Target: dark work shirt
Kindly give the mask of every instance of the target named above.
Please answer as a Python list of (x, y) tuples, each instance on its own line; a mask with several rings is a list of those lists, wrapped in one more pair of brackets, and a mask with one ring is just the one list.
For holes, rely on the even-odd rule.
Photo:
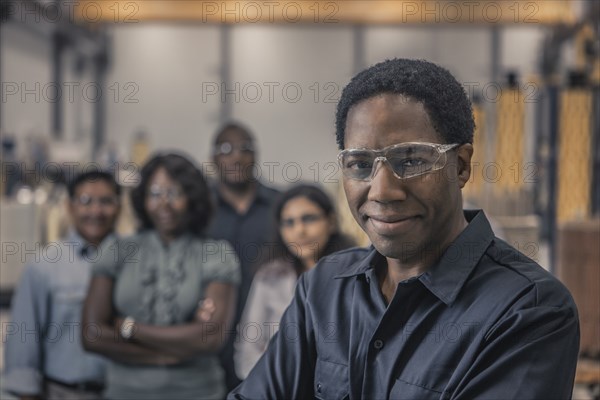
[(279, 192), (259, 183), (255, 198), (245, 214), (240, 214), (227, 202), (220, 195), (217, 188), (213, 186), (216, 202), (215, 214), (207, 233), (210, 238), (220, 240), (225, 240), (232, 244), (237, 254), (241, 264), (242, 278), (238, 294), (238, 304), (236, 316), (236, 324), (243, 308), (257, 264), (263, 256), (263, 252), (269, 249), (267, 243), (272, 240), (273, 220), (273, 212), (272, 207), (277, 197)]
[(579, 344), (579, 327), (576, 307), (567, 289), (547, 271), (494, 235), (482, 211), (465, 211), (469, 224), (435, 264), (421, 275), (399, 283), (394, 296), (387, 307), (375, 272), (386, 260), (374, 249), (351, 249), (325, 257), (313, 270), (301, 275), (295, 294), (267, 351), (245, 381), (229, 395), (229, 399), (303, 399), (315, 397), (325, 399), (566, 399), (571, 397)]

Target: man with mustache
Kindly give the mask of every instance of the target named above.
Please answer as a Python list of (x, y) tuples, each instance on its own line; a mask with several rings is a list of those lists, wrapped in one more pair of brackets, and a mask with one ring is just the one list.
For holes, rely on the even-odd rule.
[(4, 389), (22, 399), (100, 399), (104, 375), (104, 360), (95, 355), (85, 353), (80, 341), (82, 330), (84, 334), (95, 335), (93, 328), (81, 327), (82, 307), (90, 280), (91, 264), (103, 252), (117, 251), (111, 247), (114, 228), (120, 209), (120, 187), (109, 173), (95, 171), (80, 174), (68, 186), (69, 197), (67, 206), (72, 225), (68, 236), (59, 243), (52, 243), (42, 249), (42, 253), (37, 255), (36, 262), (25, 267), (11, 304), (11, 324), (15, 329), (7, 333), (5, 351)]
[(562, 399), (571, 397), (579, 344), (579, 325), (576, 307), (567, 289), (546, 270), (495, 236), (482, 210), (463, 210), (461, 190), (470, 178), (474, 124), (471, 105), (463, 88), (447, 70), (426, 61), (396, 59), (380, 63), (356, 75), (343, 91), (336, 113), (336, 138), (341, 151), (338, 157), (349, 206), (354, 217), (373, 243), (370, 249), (354, 249), (332, 254), (300, 278), (293, 301), (284, 314), (278, 332), (267, 351), (245, 381), (228, 396), (232, 399), (299, 399), (303, 398), (344, 399)]

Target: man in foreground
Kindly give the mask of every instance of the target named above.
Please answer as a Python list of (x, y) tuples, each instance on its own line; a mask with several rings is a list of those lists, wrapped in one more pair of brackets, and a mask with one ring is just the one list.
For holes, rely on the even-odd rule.
[(337, 109), (336, 132), (345, 191), (353, 215), (374, 245), (368, 249), (351, 249), (327, 257), (300, 278), (295, 295), (280, 324), (279, 332), (247, 379), (230, 394), (229, 399), (331, 398), (370, 399), (535, 399), (570, 398), (572, 389), (579, 343), (579, 328), (576, 307), (566, 288), (540, 266), (495, 236), (483, 211), (463, 211), (461, 190), (469, 179), (474, 125), (470, 103), (462, 87), (448, 71), (425, 61), (397, 59), (380, 63), (358, 74), (344, 90)]

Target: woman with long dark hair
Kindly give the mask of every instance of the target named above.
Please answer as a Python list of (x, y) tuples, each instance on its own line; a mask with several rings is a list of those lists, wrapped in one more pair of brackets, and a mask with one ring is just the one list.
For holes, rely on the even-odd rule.
[[(132, 193), (132, 203), (141, 223), (140, 231), (132, 237), (119, 240), (107, 251), (100, 255), (93, 268), (93, 277), (84, 308), (83, 342), (86, 349), (103, 355), (110, 359), (104, 396), (109, 399), (212, 399), (225, 397), (224, 376), (217, 355), (234, 314), (236, 288), (240, 279), (239, 263), (228, 243), (207, 238), (203, 234), (212, 213), (211, 199), (207, 184), (200, 170), (185, 157), (175, 154), (160, 154), (153, 157), (141, 170), (141, 183)], [(210, 299), (210, 322), (203, 318), (202, 299)]]
[(304, 272), (314, 267), (320, 258), (339, 250), (354, 246), (352, 241), (338, 230), (335, 209), (331, 200), (323, 190), (313, 185), (298, 185), (281, 194), (274, 207), (276, 226), (276, 236), (272, 244), (263, 250), (264, 262), (254, 278), (243, 314), (238, 327), (238, 339), (236, 343), (235, 362), (236, 372), (241, 379), (245, 378), (265, 350), (271, 337), (277, 330), (279, 321), (286, 307), (292, 299), (297, 279)]

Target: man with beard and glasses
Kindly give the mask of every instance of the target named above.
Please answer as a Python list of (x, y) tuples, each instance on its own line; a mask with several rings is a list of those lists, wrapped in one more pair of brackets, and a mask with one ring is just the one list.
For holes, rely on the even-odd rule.
[[(218, 178), (213, 186), (216, 208), (214, 217), (208, 231), (208, 237), (225, 240), (232, 244), (236, 251), (241, 265), (242, 277), (238, 295), (234, 326), (239, 322), (258, 262), (265, 256), (261, 253), (268, 250), (266, 243), (272, 238), (272, 206), (279, 193), (261, 183), (254, 175), (256, 167), (256, 147), (254, 139), (249, 129), (237, 123), (229, 123), (220, 128), (215, 137), (212, 156), (218, 172)], [(226, 372), (227, 389), (232, 390), (240, 381), (235, 373), (233, 358), (233, 343), (236, 336), (232, 333), (222, 351), (221, 360)]]
[(262, 358), (241, 385), (228, 395), (230, 399), (490, 399), (564, 399), (571, 398), (579, 345), (579, 325), (576, 307), (570, 293), (552, 274), (496, 236), (482, 210), (463, 210), (461, 190), (470, 178), (474, 124), (470, 101), (460, 83), (444, 68), (422, 60), (393, 59), (376, 65), (356, 75), (343, 91), (336, 113), (336, 137), (340, 152), (338, 158), (350, 211), (372, 242), (370, 249), (351, 249), (329, 255), (299, 278), (294, 298), (282, 318), (279, 329)]
[[(11, 304), (11, 325), (15, 329), (7, 331), (5, 351), (4, 389), (22, 399), (100, 399), (105, 373), (105, 364), (103, 358), (85, 352), (81, 344), (81, 314), (91, 275), (91, 264), (104, 252), (115, 251), (111, 247), (115, 225), (120, 209), (120, 187), (109, 173), (95, 171), (81, 174), (70, 183), (68, 189), (69, 197), (67, 206), (72, 225), (68, 236), (59, 243), (50, 243), (36, 255), (36, 262), (25, 267)], [(90, 335), (96, 334), (91, 328)]]

